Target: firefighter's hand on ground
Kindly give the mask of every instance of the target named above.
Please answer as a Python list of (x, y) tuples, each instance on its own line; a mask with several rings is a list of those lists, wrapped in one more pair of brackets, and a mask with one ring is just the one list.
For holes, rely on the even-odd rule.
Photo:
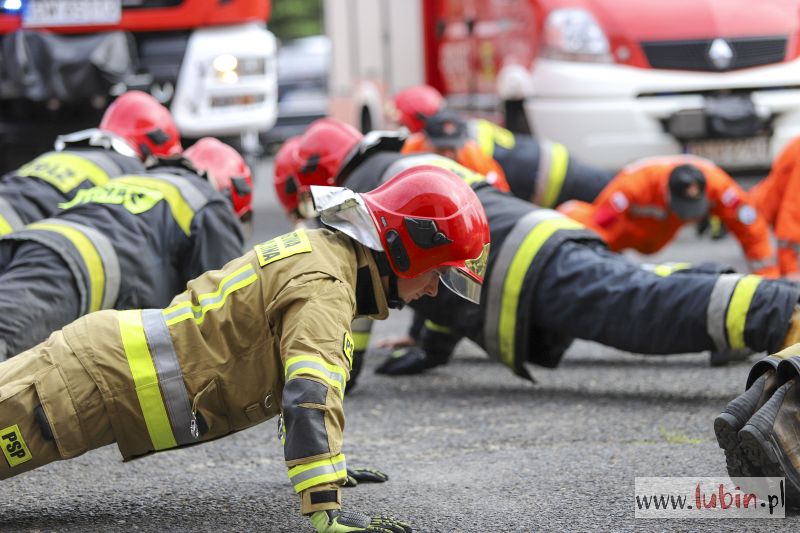
[(389, 358), (376, 368), (375, 372), (379, 374), (394, 375), (407, 375), (418, 374), (431, 367), (431, 363), (428, 359), (426, 352), (422, 349), (416, 346), (409, 346), (396, 349), (392, 352)]
[(383, 483), (389, 479), (387, 474), (379, 470), (370, 468), (347, 468), (347, 478), (344, 487), (352, 487), (356, 486), (360, 483)]
[(318, 511), (311, 515), (310, 519), (318, 533), (412, 533), (412, 528), (403, 522), (387, 517), (371, 517), (365, 514), (349, 511), (335, 511)]
[(416, 342), (412, 337), (407, 335), (407, 336), (392, 338), (379, 341), (376, 345), (378, 348), (389, 349), (393, 350), (404, 347), (414, 346)]

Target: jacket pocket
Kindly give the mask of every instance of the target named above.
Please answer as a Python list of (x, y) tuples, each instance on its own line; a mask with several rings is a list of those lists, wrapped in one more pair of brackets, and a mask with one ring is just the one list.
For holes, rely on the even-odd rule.
[(48, 425), (62, 458), (69, 458), (77, 456), (87, 451), (88, 444), (82, 428), (72, 396), (58, 367), (53, 366), (37, 374), (35, 378), (35, 389), (47, 420)]
[(230, 432), (230, 426), (226, 410), (223, 403), (220, 398), (220, 393), (217, 378), (213, 378), (200, 392), (195, 395), (192, 404), (192, 413), (196, 419), (199, 433), (202, 440), (208, 440), (222, 436)]

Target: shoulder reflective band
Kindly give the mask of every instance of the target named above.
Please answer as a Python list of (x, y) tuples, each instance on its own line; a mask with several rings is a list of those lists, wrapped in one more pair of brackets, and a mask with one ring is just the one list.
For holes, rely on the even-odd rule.
[(157, 372), (151, 356), (145, 332), (143, 327), (142, 312), (137, 310), (119, 312), (118, 316), (121, 338), (135, 386), (136, 392), (144, 419), (154, 450), (160, 450), (175, 447), (177, 443), (172, 431), (165, 404), (161, 394)]
[(193, 318), (198, 325), (203, 324), (205, 313), (223, 306), (228, 296), (235, 291), (253, 283), (258, 279), (252, 265), (247, 265), (222, 278), (216, 291), (197, 296), (198, 306), (187, 301), (162, 311), (167, 325), (172, 325), (181, 321)]
[[(102, 169), (106, 175), (106, 179), (99, 182), (93, 181), (91, 182), (95, 185), (102, 185), (106, 183), (108, 179), (123, 174), (124, 172), (121, 166), (111, 157), (105, 153), (97, 150), (85, 150), (76, 154), (77, 156), (88, 160), (92, 162)], [(70, 153), (69, 149), (61, 153)]]
[(407, 169), (421, 165), (431, 165), (446, 169), (454, 173), (469, 185), (486, 181), (484, 176), (467, 168), (453, 160), (440, 155), (427, 153), (429, 154), (417, 154), (400, 159), (391, 164), (383, 174), (384, 177), (391, 177)]
[(19, 216), (16, 211), (5, 198), (0, 197), (0, 236), (20, 229), (25, 225)]
[(117, 255), (109, 239), (95, 229), (71, 221), (56, 219), (45, 219), (26, 227), (30, 229), (50, 231), (60, 234), (69, 240), (77, 250), (87, 271), (90, 295), (89, 302), (89, 312), (105, 309), (113, 308), (116, 302), (119, 290), (121, 275)]
[(341, 398), (344, 397), (345, 384), (347, 379), (345, 370), (335, 365), (328, 363), (320, 357), (309, 355), (302, 355), (289, 358), (285, 363), (285, 381), (301, 376), (313, 376), (323, 380), (327, 384), (337, 389)]
[(561, 192), (568, 168), (568, 151), (562, 144), (549, 141), (543, 139), (540, 143), (540, 157), (534, 195), (532, 202), (543, 207), (554, 207)]
[(39, 157), (21, 167), (16, 173), (21, 176), (39, 179), (48, 183), (66, 195), (87, 180), (95, 185), (101, 185), (108, 181), (109, 177), (105, 170), (87, 158), (66, 152), (50, 152)]
[(334, 457), (315, 461), (310, 463), (296, 466), (289, 468), (288, 472), (288, 476), (297, 494), (308, 488), (327, 483), (333, 483), (345, 479), (347, 476), (346, 460), (344, 454), (339, 454)]
[(160, 176), (156, 177), (124, 176), (116, 179), (121, 182), (157, 190), (163, 195), (169, 206), (174, 219), (186, 235), (191, 235), (191, 225), (195, 212), (204, 206), (207, 202), (206, 196), (187, 180), (177, 177)]
[(761, 278), (753, 275), (743, 276), (736, 274), (724, 274), (719, 276), (712, 290), (707, 310), (707, 332), (714, 342), (718, 350), (737, 349), (745, 348), (744, 331), (747, 316), (751, 302)]
[(510, 131), (485, 119), (479, 119), (473, 122), (477, 125), (471, 136), (476, 140), (482, 153), (493, 157), (495, 144), (507, 150), (511, 150), (515, 144), (514, 134)]
[(563, 229), (583, 229), (582, 225), (551, 210), (541, 209), (530, 213), (518, 221), (502, 244), (486, 289), (488, 293), (484, 336), (488, 352), (509, 367), (514, 369), (515, 345), (515, 334), (519, 299), (526, 274), (532, 262), (546, 241), (557, 231)]

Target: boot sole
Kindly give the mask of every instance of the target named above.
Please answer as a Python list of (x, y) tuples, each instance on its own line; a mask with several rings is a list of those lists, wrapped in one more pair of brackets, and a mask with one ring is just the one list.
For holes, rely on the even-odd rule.
[(739, 433), (740, 446), (748, 461), (759, 468), (762, 476), (773, 477), (785, 477), (786, 502), (787, 508), (800, 509), (800, 477), (791, 465), (791, 462), (778, 444), (773, 434), (764, 435), (757, 427), (748, 423)]
[(728, 413), (723, 412), (714, 420), (714, 430), (719, 447), (724, 451), (728, 473), (731, 478), (758, 476), (762, 475), (759, 469), (749, 461), (746, 455), (742, 450), (738, 434), (742, 425), (735, 417)]

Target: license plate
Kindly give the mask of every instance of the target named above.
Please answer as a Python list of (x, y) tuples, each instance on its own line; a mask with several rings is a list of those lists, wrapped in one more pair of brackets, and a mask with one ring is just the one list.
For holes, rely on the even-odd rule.
[(114, 24), (119, 23), (122, 14), (121, 5), (121, 0), (28, 0), (23, 11), (23, 26), (28, 27), (97, 25)]
[(689, 141), (685, 145), (687, 153), (710, 159), (725, 169), (742, 169), (767, 168), (771, 165), (770, 150), (770, 139), (764, 136), (746, 138), (724, 139), (709, 139)]

